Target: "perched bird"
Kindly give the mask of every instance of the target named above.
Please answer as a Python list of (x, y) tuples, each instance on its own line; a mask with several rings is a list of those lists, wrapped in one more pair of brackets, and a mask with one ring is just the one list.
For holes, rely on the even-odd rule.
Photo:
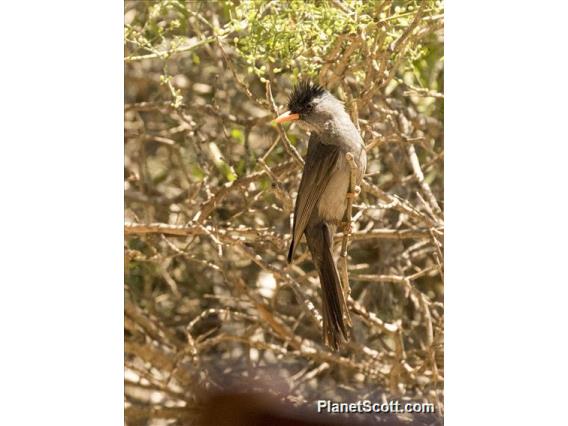
[(318, 272), (322, 291), (322, 308), (324, 341), (331, 348), (337, 351), (344, 342), (349, 341), (349, 313), (333, 253), (333, 237), (344, 216), (350, 183), (351, 169), (345, 153), (352, 152), (357, 168), (355, 175), (355, 184), (359, 184), (366, 169), (367, 158), (363, 141), (357, 129), (344, 109), (343, 103), (322, 87), (306, 80), (296, 85), (290, 97), (287, 111), (276, 118), (275, 122), (280, 123), (296, 121), (311, 132), (305, 164), (295, 206), (292, 238), (287, 261), (291, 262), (301, 237), (305, 234), (314, 264)]

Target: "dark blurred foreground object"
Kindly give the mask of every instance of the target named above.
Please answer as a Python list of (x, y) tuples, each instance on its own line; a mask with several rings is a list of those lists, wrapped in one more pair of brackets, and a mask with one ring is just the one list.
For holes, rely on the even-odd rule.
[(289, 110), (275, 119), (278, 124), (296, 120), (311, 132), (305, 164), (295, 206), (292, 239), (288, 256), (288, 262), (292, 261), (296, 249), (301, 237), (305, 233), (312, 259), (318, 271), (322, 290), (322, 308), (324, 341), (330, 348), (337, 350), (350, 339), (348, 327), (351, 322), (344, 292), (333, 255), (333, 237), (345, 214), (348, 196), (353, 197), (349, 190), (352, 176), (351, 167), (346, 158), (346, 153), (352, 153), (357, 167), (354, 176), (356, 186), (360, 183), (366, 168), (367, 158), (364, 143), (357, 129), (346, 112), (342, 103), (326, 90), (319, 86), (306, 81), (300, 83), (294, 88), (288, 104)]
[(265, 394), (251, 393), (232, 393), (228, 392), (211, 395), (205, 399), (201, 416), (196, 425), (203, 426), (331, 426), (338, 425), (369, 426), (373, 425), (382, 426), (410, 426), (443, 425), (443, 419), (435, 414), (421, 415), (413, 415), (409, 420), (404, 420), (393, 414), (330, 414), (326, 412), (318, 413), (316, 408), (298, 407), (278, 401)]

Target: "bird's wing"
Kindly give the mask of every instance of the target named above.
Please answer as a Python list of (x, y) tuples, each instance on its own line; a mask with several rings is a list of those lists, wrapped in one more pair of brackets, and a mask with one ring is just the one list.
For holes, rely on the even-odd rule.
[(288, 261), (291, 262), (294, 252), (307, 225), (312, 212), (325, 188), (334, 169), (337, 165), (340, 152), (338, 147), (335, 145), (321, 143), (316, 134), (312, 134), (309, 141), (309, 145), (302, 177), (295, 205), (294, 222), (291, 243), (288, 256)]

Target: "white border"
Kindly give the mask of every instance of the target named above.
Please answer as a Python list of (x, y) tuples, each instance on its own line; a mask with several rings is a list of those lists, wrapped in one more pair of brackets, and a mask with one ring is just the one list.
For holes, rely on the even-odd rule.
[[(1, 120), (0, 183), (2, 189), (0, 253), (1, 276), (0, 424), (123, 425), (122, 272), (122, 118), (123, 114), (122, 3), (57, 2), (11, 2), (2, 8)], [(446, 425), (511, 424), (560, 424), (564, 416), (567, 350), (564, 341), (566, 334), (566, 222), (567, 94), (565, 53), (567, 4), (563, 3), (449, 1), (446, 5), (446, 259)]]
[(0, 272), (0, 339), (0, 424), (123, 425), (123, 256), (122, 252), (123, 212), (123, 6), (121, 2), (76, 2), (57, 0), (41, 2), (10, 2), (2, 5), (0, 85), (1, 124), (0, 165), (1, 207)]
[(445, 412), (447, 425), (524, 424), (561, 424), (565, 416), (561, 410), (566, 404), (566, 306), (568, 281), (563, 270), (567, 261), (567, 186), (566, 171), (567, 147), (566, 20), (568, 9), (565, 2), (534, 3), (517, 1), (483, 2), (448, 1), (446, 5), (445, 88), (445, 176), (446, 192), (445, 299), (446, 315)]

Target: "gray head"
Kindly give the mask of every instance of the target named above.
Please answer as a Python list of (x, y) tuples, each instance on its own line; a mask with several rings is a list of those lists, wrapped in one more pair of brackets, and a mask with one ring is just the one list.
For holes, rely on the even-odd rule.
[(289, 99), (288, 107), (288, 111), (275, 119), (277, 123), (296, 120), (302, 125), (310, 130), (318, 132), (331, 131), (339, 126), (346, 120), (350, 121), (349, 117), (345, 111), (343, 104), (330, 93), (320, 86), (308, 81), (302, 81), (295, 86)]

